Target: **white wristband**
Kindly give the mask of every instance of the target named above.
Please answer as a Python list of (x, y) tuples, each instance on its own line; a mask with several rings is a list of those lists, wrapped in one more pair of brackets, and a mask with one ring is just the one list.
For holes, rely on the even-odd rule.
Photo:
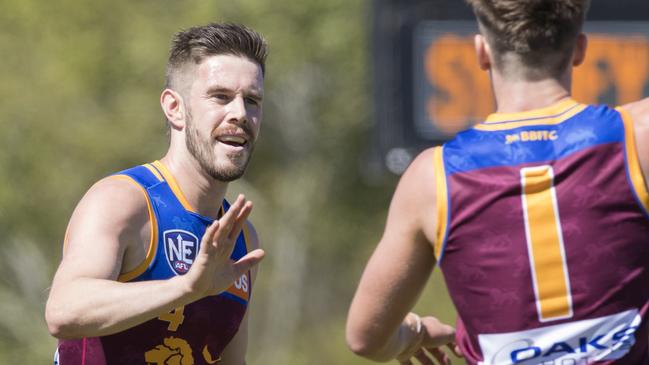
[(411, 312), (412, 315), (414, 315), (416, 323), (416, 328), (415, 326), (416, 332), (416, 334), (420, 334), (422, 330), (422, 321), (420, 317), (420, 316), (415, 313)]
[(413, 356), (414, 352), (418, 349), (421, 344), (423, 326), (421, 318), (415, 313), (411, 312), (406, 316), (399, 329), (399, 343), (397, 346), (399, 352), (395, 359), (403, 362)]

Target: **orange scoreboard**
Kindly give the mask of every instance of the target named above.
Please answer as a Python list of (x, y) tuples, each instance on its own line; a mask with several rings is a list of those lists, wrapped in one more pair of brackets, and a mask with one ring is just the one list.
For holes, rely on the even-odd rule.
[[(474, 52), (473, 37), (478, 29), (470, 9), (461, 1), (414, 1), (377, 1), (374, 10), (373, 40), (376, 138), (374, 146), (374, 167), (400, 174), (421, 149), (444, 142), (460, 131), (482, 120), (496, 108), (487, 73), (478, 67)], [(649, 96), (649, 1), (619, 1), (613, 2), (593, 2), (585, 30), (590, 40), (585, 63), (573, 70), (573, 97), (580, 102), (619, 105)]]

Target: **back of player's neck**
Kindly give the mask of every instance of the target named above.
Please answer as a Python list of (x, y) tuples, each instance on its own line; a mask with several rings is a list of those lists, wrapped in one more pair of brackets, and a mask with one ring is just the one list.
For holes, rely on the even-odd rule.
[(569, 84), (556, 79), (544, 79), (539, 81), (519, 80), (515, 81), (507, 80), (494, 85), (494, 90), (497, 106), (497, 113), (515, 113), (544, 108), (555, 104), (566, 98), (570, 97)]

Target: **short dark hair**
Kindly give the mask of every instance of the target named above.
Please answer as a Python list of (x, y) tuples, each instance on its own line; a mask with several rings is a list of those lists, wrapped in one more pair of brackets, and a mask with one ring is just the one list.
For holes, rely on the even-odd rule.
[(465, 0), (471, 5), (490, 46), (495, 53), (497, 67), (502, 66), (502, 57), (506, 54), (514, 54), (523, 64), (541, 74), (548, 74), (556, 76), (565, 70), (571, 58), (578, 35), (581, 31), (586, 14), (590, 4), (589, 0)]
[(261, 66), (262, 76), (265, 72), (265, 63), (268, 52), (267, 44), (264, 38), (257, 32), (243, 25), (228, 23), (211, 23), (203, 26), (192, 27), (179, 32), (174, 36), (168, 59), (166, 75), (166, 87), (173, 88), (176, 74), (187, 64), (199, 65), (205, 57), (217, 55), (232, 55), (245, 57)]

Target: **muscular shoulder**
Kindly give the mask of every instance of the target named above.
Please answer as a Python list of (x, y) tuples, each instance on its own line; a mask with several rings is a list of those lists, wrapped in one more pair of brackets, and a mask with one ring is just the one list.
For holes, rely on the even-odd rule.
[(643, 145), (649, 144), (649, 97), (642, 100), (622, 106), (622, 108), (628, 112), (633, 121), (637, 144), (640, 148)]
[(143, 240), (142, 232), (146, 232), (149, 224), (148, 208), (146, 198), (141, 188), (132, 181), (119, 177), (110, 177), (101, 180), (91, 187), (78, 204), (70, 220), (66, 235), (63, 259), (55, 278), (62, 277), (81, 276), (99, 278), (116, 279), (123, 269), (123, 264), (130, 265), (130, 262), (124, 262), (127, 253), (136, 251)]
[(434, 166), (434, 154), (435, 148), (428, 148), (419, 154), (413, 161), (404, 174), (404, 178), (413, 179), (422, 183), (429, 181), (434, 182), (435, 175)]
[(429, 241), (433, 242), (436, 225), (436, 184), (435, 179), (436, 175), (434, 159), (434, 147), (423, 151), (417, 156), (402, 176), (393, 197), (388, 218), (388, 224), (406, 227), (410, 226), (414, 229), (423, 231)]
[(115, 227), (136, 223), (148, 218), (148, 211), (146, 199), (142, 188), (131, 179), (125, 176), (111, 176), (101, 180), (91, 187), (78, 204), (75, 215), (82, 215), (84, 220), (91, 218), (104, 222)]
[(149, 219), (147, 203), (143, 190), (130, 178), (119, 176), (113, 176), (102, 179), (92, 186), (79, 202), (70, 220), (67, 233), (65, 250), (75, 252), (78, 247), (86, 247), (95, 242), (99, 245), (114, 246), (119, 252), (123, 253), (127, 245), (140, 241), (139, 237)]
[(406, 200), (415, 207), (434, 203), (435, 195), (435, 185), (434, 148), (430, 148), (425, 150), (416, 157), (403, 175), (397, 188), (395, 195), (402, 199)]
[(629, 113), (635, 124), (636, 128), (649, 128), (649, 98), (645, 98), (645, 99), (624, 105), (621, 107)]

